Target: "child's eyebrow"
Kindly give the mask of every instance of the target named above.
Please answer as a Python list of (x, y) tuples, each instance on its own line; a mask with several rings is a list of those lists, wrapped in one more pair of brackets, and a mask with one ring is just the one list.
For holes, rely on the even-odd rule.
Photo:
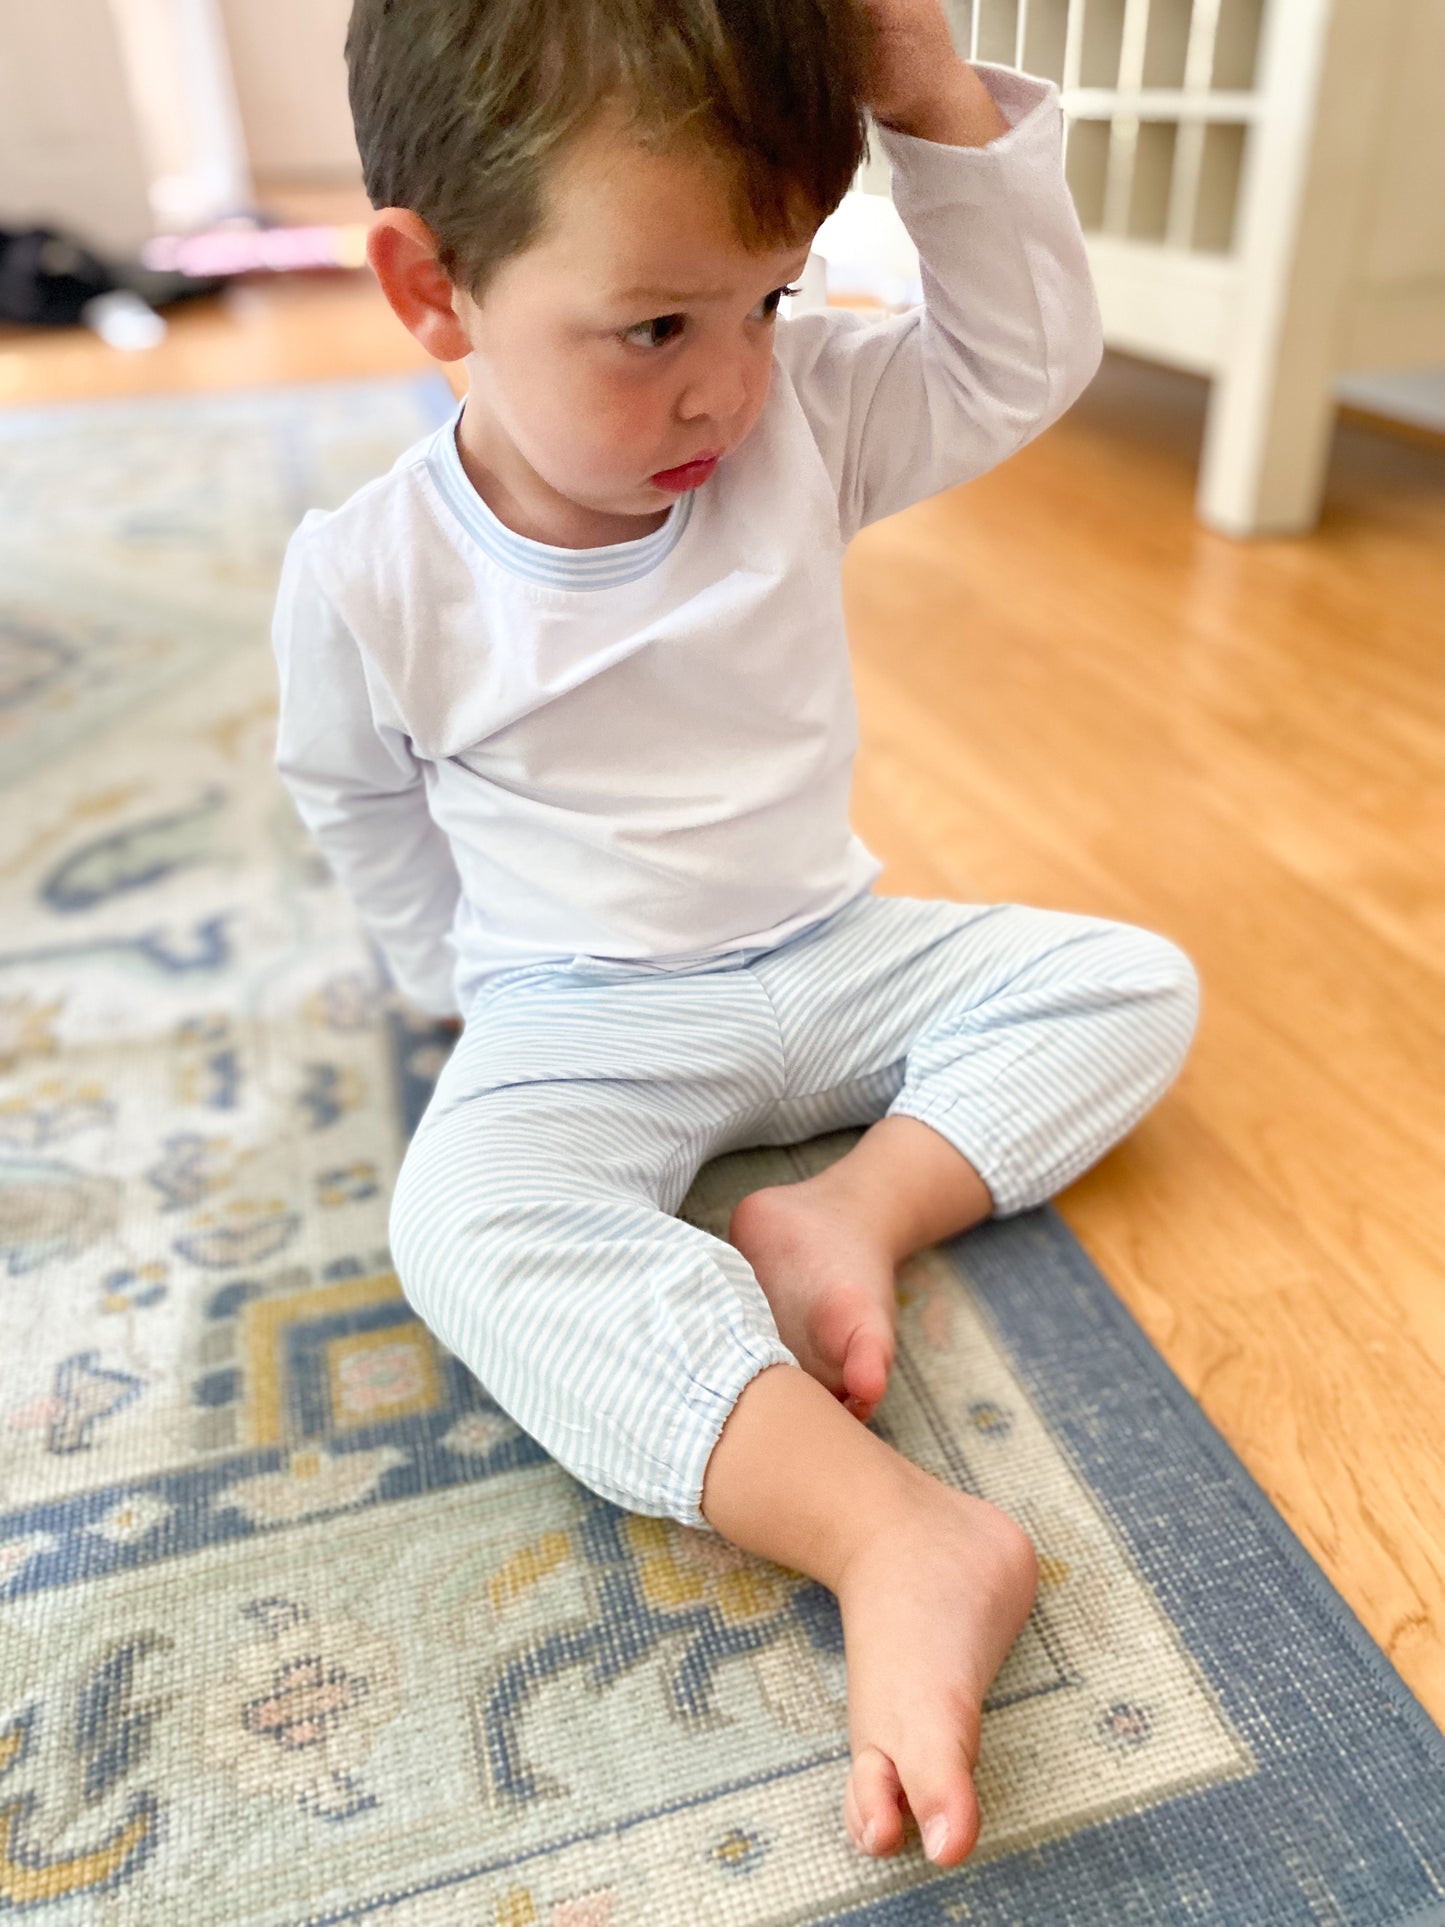
[(725, 289), (681, 291), (660, 289), (655, 287), (633, 287), (619, 292), (614, 298), (620, 305), (651, 304), (666, 306), (681, 306), (686, 304), (727, 299), (732, 290)]
[[(691, 304), (728, 300), (735, 292), (733, 288), (705, 289), (682, 291), (651, 286), (635, 286), (621, 291), (613, 297), (619, 305), (650, 304), (660, 309), (681, 307)], [(783, 278), (790, 279), (793, 274), (801, 272), (807, 258), (807, 253), (795, 258)]]

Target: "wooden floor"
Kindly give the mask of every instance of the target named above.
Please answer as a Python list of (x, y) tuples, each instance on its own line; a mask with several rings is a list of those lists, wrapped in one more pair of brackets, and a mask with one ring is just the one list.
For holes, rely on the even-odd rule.
[[(1061, 1200), (1065, 1217), (1163, 1352), (1439, 1723), (1445, 1712), (1445, 451), (1342, 425), (1320, 534), (1309, 540), (1240, 545), (1197, 528), (1190, 505), (1205, 397), (1202, 383), (1112, 359), (1089, 395), (1045, 440), (984, 481), (868, 531), (851, 551), (846, 574), (864, 738), (855, 794), (858, 829), (888, 863), (884, 886), (898, 892), (1018, 899), (1134, 920), (1171, 934), (1196, 958), (1206, 990), (1201, 1035), (1181, 1082), (1131, 1140)], [(251, 287), (177, 316), (168, 340), (147, 356), (112, 355), (85, 337), (0, 336), (0, 401), (20, 402), (383, 373), (428, 365), (361, 277)]]

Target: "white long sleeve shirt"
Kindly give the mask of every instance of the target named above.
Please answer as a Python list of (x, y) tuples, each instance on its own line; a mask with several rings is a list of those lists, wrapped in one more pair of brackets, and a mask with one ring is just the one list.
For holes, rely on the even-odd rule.
[(779, 942), (865, 891), (881, 867), (851, 832), (847, 810), (857, 731), (840, 592), (841, 553), (859, 527), (994, 467), (1058, 418), (1095, 373), (1102, 345), (1082, 236), (1062, 174), (1059, 97), (1052, 85), (986, 67), (982, 77), (1012, 125), (986, 149), (952, 148), (884, 131), (897, 207), (922, 256), (923, 308), (882, 320), (834, 310), (778, 322), (771, 393), (749, 438), (650, 536), (612, 547), (571, 552), (522, 539), (498, 522), (464, 476), (451, 420), (333, 513), (308, 513), (287, 550), (273, 633), (282, 689), (277, 762), (304, 819), (384, 952), (401, 992), (434, 1014), (465, 1010), (480, 983), (502, 970), (580, 955), (675, 962)]

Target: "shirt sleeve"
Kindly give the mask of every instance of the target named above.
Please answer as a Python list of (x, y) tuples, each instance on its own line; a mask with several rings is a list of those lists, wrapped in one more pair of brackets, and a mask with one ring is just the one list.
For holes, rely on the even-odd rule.
[(1064, 176), (1060, 100), (1054, 84), (988, 66), (976, 68), (1011, 127), (984, 148), (955, 148), (882, 129), (875, 130), (892, 165), (895, 205), (920, 253), (923, 307), (882, 321), (840, 310), (800, 315), (782, 325), (779, 352), (837, 491), (844, 541), (864, 525), (997, 466), (1058, 418), (1097, 372), (1102, 352), (1101, 325), (1083, 237)]
[(323, 591), (309, 559), (305, 523), (291, 539), (284, 564), (273, 625), (273, 646), (279, 671), (280, 705), (276, 760), (281, 777), (334, 874), (351, 896), (404, 997), (432, 1015), (455, 1015), (454, 959), (447, 943), (461, 887), (448, 841), (429, 813), (423, 770), (403, 732), (376, 722), (361, 649)]

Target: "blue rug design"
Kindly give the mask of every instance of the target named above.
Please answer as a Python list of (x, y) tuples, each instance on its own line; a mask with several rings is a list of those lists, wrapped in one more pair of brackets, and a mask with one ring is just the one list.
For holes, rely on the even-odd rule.
[[(419, 1927), (797, 1927), (828, 1922), (927, 1927), (1445, 1927), (1445, 1742), (1052, 1212), (986, 1227), (901, 1272), (899, 1365), (876, 1426), (921, 1465), (1014, 1511), (1041, 1551), (1040, 1602), (987, 1700), (980, 1782), (985, 1834), (967, 1867), (939, 1874), (911, 1843), (890, 1863), (861, 1862), (846, 1845), (839, 1804), (847, 1753), (841, 1626), (831, 1594), (709, 1537), (619, 1513), (563, 1474), (413, 1317), (389, 1264), (385, 1213), (392, 1179), (448, 1045), (400, 1004), (273, 778), (269, 607), (284, 540), (306, 506), (337, 503), (450, 410), (445, 383), (409, 380), (0, 414), (0, 1250), (0, 1913), (60, 1927), (311, 1927), (356, 1920)], [(701, 1173), (682, 1211), (715, 1231), (744, 1190), (818, 1168), (846, 1139), (722, 1159)]]
[(1256, 1772), (1033, 1851), (1026, 1872), (1007, 1863), (979, 1866), (967, 1878), (965, 1911), (910, 1912), (906, 1905), (868, 1910), (870, 1924), (964, 1920), (979, 1927), (1010, 1927), (1017, 1921), (1108, 1927), (1124, 1921), (1199, 1922), (1235, 1927), (1445, 1927), (1445, 1741), (1238, 1459), (1163, 1361), (1054, 1211), (984, 1227), (954, 1247), (984, 1308), (1047, 1420), (1121, 1533), (1189, 1651), (1255, 1755)]

